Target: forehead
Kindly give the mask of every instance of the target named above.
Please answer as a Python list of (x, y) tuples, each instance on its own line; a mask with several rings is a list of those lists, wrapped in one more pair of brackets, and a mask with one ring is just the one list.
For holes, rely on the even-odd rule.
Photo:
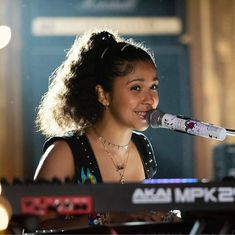
[(157, 71), (156, 67), (152, 62), (148, 61), (137, 61), (131, 64), (133, 64), (134, 71), (132, 72), (138, 71), (142, 71), (142, 70), (144, 71), (150, 69), (151, 71), (152, 72), (157, 73)]
[(125, 85), (133, 81), (151, 82), (158, 81), (157, 69), (153, 63), (146, 61), (137, 61), (139, 62), (135, 62), (126, 64), (126, 66), (130, 66), (130, 72), (123, 76), (120, 76), (115, 79), (114, 84), (120, 85), (123, 84)]
[(131, 63), (132, 67), (132, 71), (129, 74), (128, 73), (126, 77), (140, 76), (140, 77), (153, 79), (157, 80), (157, 70), (154, 64), (148, 61), (136, 61), (138, 62)]

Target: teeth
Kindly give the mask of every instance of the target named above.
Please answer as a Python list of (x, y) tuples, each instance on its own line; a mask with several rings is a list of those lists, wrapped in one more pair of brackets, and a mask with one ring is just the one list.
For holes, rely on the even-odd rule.
[(144, 116), (146, 115), (146, 112), (135, 112), (139, 115)]

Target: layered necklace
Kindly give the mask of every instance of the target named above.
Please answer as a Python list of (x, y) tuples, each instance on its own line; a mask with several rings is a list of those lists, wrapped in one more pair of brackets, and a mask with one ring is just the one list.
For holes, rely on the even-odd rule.
[[(119, 182), (122, 184), (126, 183), (125, 182), (125, 172), (129, 156), (129, 143), (125, 145), (121, 145), (115, 144), (109, 141), (102, 136), (101, 137), (93, 127), (93, 129), (95, 134), (98, 140), (99, 141), (100, 141), (105, 151), (110, 158), (114, 166), (116, 171), (119, 175), (120, 179)], [(118, 154), (111, 153), (109, 149), (111, 147), (117, 150), (120, 154), (124, 152), (124, 160), (121, 162), (116, 159), (119, 157), (115, 156)]]

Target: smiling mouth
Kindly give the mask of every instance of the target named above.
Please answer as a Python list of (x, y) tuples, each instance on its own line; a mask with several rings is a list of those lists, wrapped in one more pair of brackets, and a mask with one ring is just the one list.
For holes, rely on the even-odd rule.
[(142, 119), (146, 119), (147, 112), (139, 111), (134, 112)]

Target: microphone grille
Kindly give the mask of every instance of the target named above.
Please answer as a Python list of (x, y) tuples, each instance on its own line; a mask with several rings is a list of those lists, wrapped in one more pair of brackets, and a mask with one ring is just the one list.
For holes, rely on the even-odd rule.
[(160, 127), (161, 125), (161, 119), (164, 114), (163, 112), (158, 109), (153, 109), (155, 110), (151, 110), (148, 114), (147, 116), (147, 120), (148, 124), (152, 127)]

